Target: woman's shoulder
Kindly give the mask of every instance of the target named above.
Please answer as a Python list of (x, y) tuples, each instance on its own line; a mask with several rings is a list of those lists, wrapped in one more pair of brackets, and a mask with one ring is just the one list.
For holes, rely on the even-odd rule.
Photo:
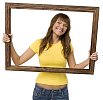
[(30, 46), (32, 46), (37, 45), (35, 46), (39, 45), (40, 45), (40, 44), (42, 40), (43, 39), (37, 39), (33, 41)]
[(41, 43), (42, 39), (37, 39), (33, 42), (40, 43)]

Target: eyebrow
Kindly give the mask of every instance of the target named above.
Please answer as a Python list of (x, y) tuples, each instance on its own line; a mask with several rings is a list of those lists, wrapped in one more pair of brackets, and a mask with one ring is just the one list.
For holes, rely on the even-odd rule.
[(56, 20), (58, 21), (62, 21), (66, 23), (67, 24), (62, 18)]
[(66, 23), (64, 25), (68, 26), (68, 24), (61, 18), (58, 20), (57, 18), (57, 22), (60, 21), (62, 21)]

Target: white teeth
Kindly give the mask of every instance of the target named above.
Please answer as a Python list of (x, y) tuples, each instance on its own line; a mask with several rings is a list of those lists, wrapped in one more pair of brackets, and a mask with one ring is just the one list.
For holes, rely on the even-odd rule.
[(60, 28), (56, 28), (59, 32), (63, 32), (64, 31)]
[(59, 32), (62, 32), (62, 30), (59, 30)]
[(58, 29), (59, 32), (62, 32), (62, 29)]

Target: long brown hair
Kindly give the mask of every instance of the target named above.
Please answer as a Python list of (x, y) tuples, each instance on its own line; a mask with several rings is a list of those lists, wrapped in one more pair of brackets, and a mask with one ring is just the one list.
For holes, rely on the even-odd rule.
[(53, 34), (53, 30), (52, 29), (54, 24), (57, 20), (59, 18), (63, 20), (65, 23), (66, 21), (67, 27), (67, 28), (66, 32), (62, 35), (61, 34), (60, 38), (63, 48), (63, 53), (65, 58), (67, 59), (69, 54), (70, 54), (71, 49), (70, 46), (70, 42), (71, 40), (69, 35), (70, 27), (70, 21), (69, 17), (65, 14), (61, 13), (57, 14), (52, 18), (52, 19), (49, 27), (46, 35), (42, 40), (41, 44), (40, 45), (39, 52), (39, 56), (41, 54), (47, 45), (48, 43), (48, 49), (52, 46), (53, 42), (52, 36)]

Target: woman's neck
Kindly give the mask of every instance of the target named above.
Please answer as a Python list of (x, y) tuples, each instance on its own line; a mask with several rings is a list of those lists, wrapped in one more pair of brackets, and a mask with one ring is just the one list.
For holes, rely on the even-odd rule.
[(53, 43), (57, 43), (59, 40), (59, 36), (57, 36), (54, 32), (53, 35)]

